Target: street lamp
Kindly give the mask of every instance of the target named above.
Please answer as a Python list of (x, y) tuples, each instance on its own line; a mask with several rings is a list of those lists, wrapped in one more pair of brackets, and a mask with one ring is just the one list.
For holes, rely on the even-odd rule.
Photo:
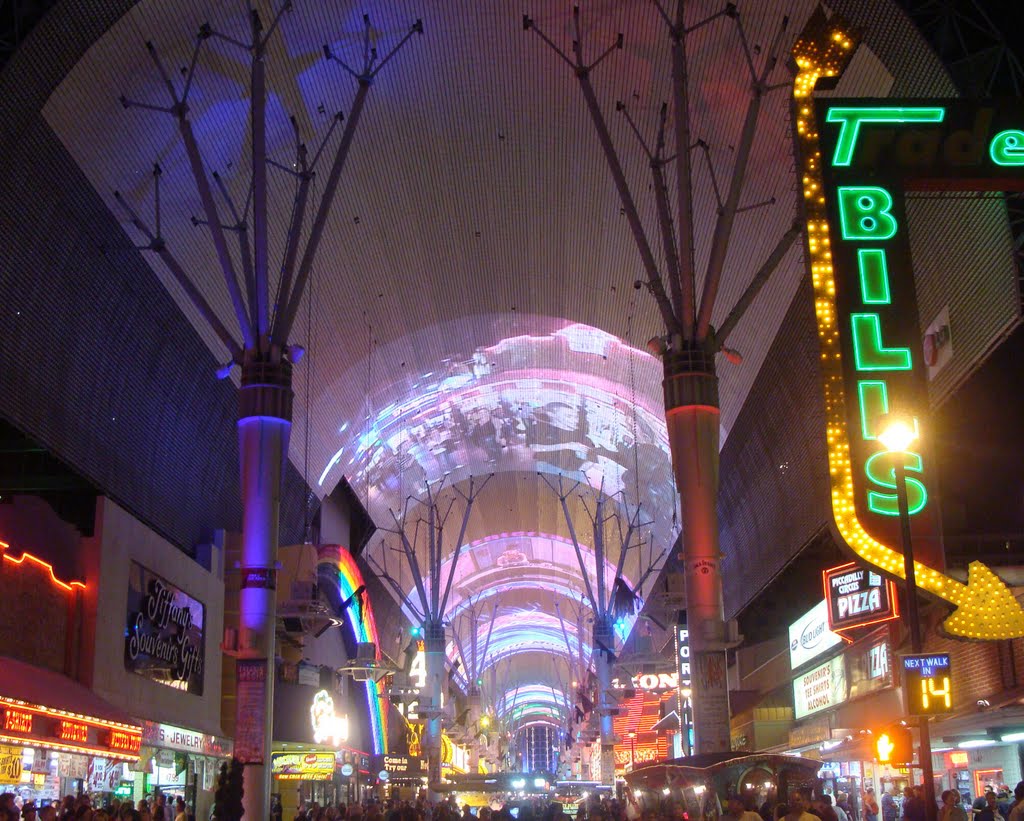
[(628, 738), (630, 739), (631, 747), (630, 769), (631, 773), (635, 768), (635, 742), (636, 732), (628, 732)]
[[(919, 613), (905, 469), (905, 455), (908, 449), (920, 437), (917, 418), (896, 414), (887, 414), (881, 417), (878, 438), (887, 452), (896, 456), (893, 460), (904, 562), (907, 604), (907, 619), (910, 632), (912, 653), (917, 654), (923, 653), (923, 646)], [(920, 749), (919, 754), (924, 786), (926, 810), (930, 821), (935, 818), (937, 809), (934, 783), (929, 725), (927, 716), (919, 716)]]

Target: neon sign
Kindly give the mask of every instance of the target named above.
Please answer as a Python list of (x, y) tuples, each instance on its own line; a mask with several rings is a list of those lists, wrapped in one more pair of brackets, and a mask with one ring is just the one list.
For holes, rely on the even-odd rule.
[(113, 750), (117, 750), (138, 754), (141, 747), (141, 735), (117, 730), (111, 730), (108, 736), (107, 745)]
[(679, 685), (679, 673), (672, 672), (634, 674), (628, 682), (619, 678), (613, 678), (611, 685), (613, 689), (625, 689), (629, 688), (651, 692), (656, 692), (668, 690), (675, 690)]
[[(813, 105), (810, 97), (819, 79), (841, 75), (855, 44), (840, 23), (817, 12), (792, 50), (799, 71), (794, 83), (793, 102), (802, 176), (807, 248), (821, 349), (833, 515), (840, 534), (859, 558), (894, 577), (904, 577), (904, 555), (890, 546), (900, 544), (894, 456), (884, 452), (877, 439), (878, 417), (895, 410), (922, 417), (928, 409), (927, 378), (919, 332), (904, 199), (905, 189), (1018, 190), (1024, 187), (1024, 175), (1011, 176), (1024, 157), (1024, 143), (1012, 125), (1024, 122), (1024, 108), (1015, 102), (1000, 110), (967, 101), (822, 100)], [(986, 565), (972, 561), (966, 586), (945, 574), (938, 513), (930, 495), (934, 484), (928, 455), (920, 450), (903, 454), (914, 537), (918, 586), (956, 606), (943, 625), (948, 632), (969, 638), (990, 639), (1024, 636), (1024, 612), (1003, 582)]]
[(31, 733), (33, 729), (33, 717), (32, 713), (10, 708), (4, 709), (4, 720), (3, 727), (5, 732)]
[(315, 694), (310, 710), (314, 743), (330, 743), (338, 747), (349, 738), (349, 724), (347, 715), (341, 715), (337, 714), (332, 696), (325, 690), (321, 690)]
[(884, 579), (877, 573), (858, 566), (853, 562), (823, 571), (823, 584), (828, 607), (828, 623), (830, 631), (837, 633), (895, 619), (899, 616), (896, 592), (894, 583)]
[(89, 729), (88, 725), (77, 722), (65, 720), (61, 720), (57, 722), (57, 730), (56, 734), (59, 739), (64, 741), (85, 742), (89, 741)]

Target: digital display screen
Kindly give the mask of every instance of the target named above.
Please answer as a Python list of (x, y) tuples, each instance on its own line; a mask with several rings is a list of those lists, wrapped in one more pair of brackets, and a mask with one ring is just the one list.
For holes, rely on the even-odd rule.
[(949, 654), (932, 654), (903, 656), (903, 666), (904, 685), (908, 714), (918, 716), (924, 716), (949, 713), (953, 711), (954, 695), (950, 658)]

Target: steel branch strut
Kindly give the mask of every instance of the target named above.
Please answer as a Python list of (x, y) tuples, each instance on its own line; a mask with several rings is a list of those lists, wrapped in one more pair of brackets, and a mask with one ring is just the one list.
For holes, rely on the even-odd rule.
[(615, 44), (591, 65), (584, 63), (579, 33), (579, 7), (574, 7), (573, 13), (576, 26), (577, 38), (572, 45), (576, 61), (571, 60), (540, 30), (529, 16), (524, 16), (523, 25), (525, 30), (534, 32), (573, 68), (611, 173), (626, 217), (638, 248), (647, 278), (647, 284), (657, 303), (667, 328), (673, 333), (677, 333), (680, 327), (667, 294), (655, 259), (641, 222), (634, 199), (589, 77), (590, 71), (614, 50), (622, 47), (623, 39), (621, 33)]

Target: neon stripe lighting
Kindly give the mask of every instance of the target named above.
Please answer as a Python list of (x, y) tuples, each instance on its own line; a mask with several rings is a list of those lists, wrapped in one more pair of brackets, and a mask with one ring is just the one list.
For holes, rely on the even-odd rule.
[(539, 710), (553, 710), (566, 711), (570, 703), (566, 694), (546, 684), (535, 683), (508, 689), (496, 702), (495, 709), (496, 714), (502, 717), (509, 713), (521, 708), (531, 710), (535, 708)]
[[(365, 685), (374, 754), (381, 755), (387, 752), (387, 701), (382, 682), (366, 681)], [(328, 555), (321, 555), (318, 561), (322, 564), (331, 564), (332, 570), (336, 569), (339, 592), (342, 601), (348, 600), (364, 582), (361, 572), (351, 554), (343, 548), (338, 547), (330, 550)], [(348, 608), (346, 614), (348, 623), (352, 626), (356, 641), (360, 643), (373, 643), (379, 650), (380, 646), (373, 610), (368, 596), (365, 592), (360, 616), (360, 608), (354, 605)]]
[(27, 560), (32, 564), (39, 566), (49, 573), (52, 583), (56, 586), (70, 592), (77, 588), (83, 590), (87, 587), (83, 582), (77, 581), (64, 582), (56, 577), (52, 565), (29, 553), (23, 552), (21, 556), (16, 558), (11, 556), (6, 552), (10, 546), (7, 542), (0, 541), (0, 551), (3, 551), (3, 560), (16, 565), (21, 565)]
[[(540, 587), (582, 602), (584, 594), (579, 565), (572, 541), (562, 536), (535, 531), (517, 531), (492, 534), (463, 546), (454, 578), (451, 598), (445, 614), (446, 619), (452, 619), (469, 601), (457, 591), (469, 588), (486, 598), (506, 590)], [(585, 544), (579, 544), (585, 566), (592, 581), (597, 578), (596, 558), (593, 548)], [(615, 578), (616, 563), (606, 559), (604, 565), (605, 583), (610, 590)], [(522, 553), (522, 561), (517, 564), (500, 564), (500, 557), (510, 551)], [(440, 578), (446, 579), (451, 571), (452, 556), (448, 556), (442, 563)], [(429, 581), (424, 579), (426, 593), (432, 592)], [(624, 573), (624, 581), (632, 588), (632, 580)], [(407, 611), (410, 621), (414, 621), (413, 615)], [(474, 596), (472, 601), (479, 602), (479, 598)]]
[(19, 745), (25, 747), (49, 749), (57, 751), (91, 755), (104, 758), (129, 762), (138, 760), (139, 756), (124, 753), (103, 748), (70, 745), (36, 738), (24, 738), (0, 734), (0, 742)]
[[(500, 615), (495, 620), (489, 651), (481, 669), (488, 669), (505, 657), (526, 652), (541, 652), (563, 656), (569, 653), (560, 624), (556, 616), (540, 611), (517, 611)], [(576, 625), (567, 621), (565, 625), (575, 655), (577, 651)], [(591, 645), (585, 639), (582, 644), (584, 659), (591, 658)], [(452, 642), (447, 649), (448, 658), (454, 662), (458, 650)]]
[(17, 709), (42, 715), (70, 719), (104, 729), (116, 729), (141, 736), (141, 728), (137, 725), (126, 724), (93, 717), (82, 714), (34, 704), (15, 699), (0, 696), (0, 706), (10, 706)]

